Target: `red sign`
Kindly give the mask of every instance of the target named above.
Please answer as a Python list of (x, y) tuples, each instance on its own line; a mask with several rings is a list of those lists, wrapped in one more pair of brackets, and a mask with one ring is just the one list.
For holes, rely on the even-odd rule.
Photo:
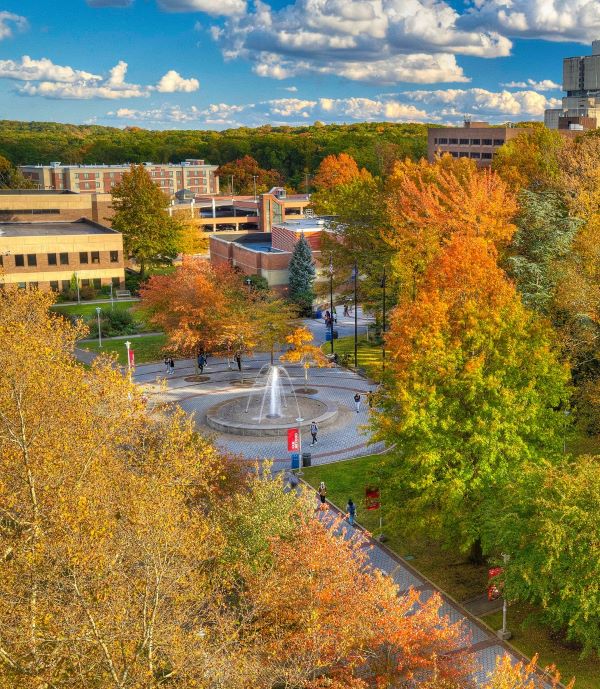
[(299, 429), (296, 428), (292, 429), (288, 429), (287, 437), (288, 441), (288, 452), (294, 453), (299, 452), (300, 448), (300, 436)]
[(365, 504), (367, 510), (376, 510), (380, 508), (380, 492), (379, 488), (373, 488), (367, 487), (365, 490)]
[(488, 588), (488, 600), (491, 601), (495, 600), (500, 597), (501, 593), (502, 584), (496, 584), (491, 580), (501, 575), (505, 570), (501, 567), (493, 567), (488, 570), (488, 577), (490, 581)]
[(132, 368), (136, 367), (135, 366), (135, 359), (134, 350), (129, 348), (128, 352), (129, 362), (129, 366)]

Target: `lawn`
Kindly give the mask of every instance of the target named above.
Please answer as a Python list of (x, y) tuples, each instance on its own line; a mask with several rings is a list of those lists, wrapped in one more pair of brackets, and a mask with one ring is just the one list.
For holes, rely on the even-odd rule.
[[(358, 337), (358, 366), (366, 371), (367, 375), (374, 380), (378, 380), (381, 372), (382, 354), (381, 344), (375, 344), (372, 338), (369, 342), (364, 335)], [(348, 354), (352, 367), (354, 363), (354, 336), (348, 336), (334, 341), (334, 350), (339, 355), (340, 361), (344, 354)], [(327, 342), (320, 347), (325, 354), (330, 354), (331, 350), (330, 342)]]
[[(385, 544), (401, 556), (410, 556), (415, 567), (438, 586), (461, 602), (483, 593), (487, 586), (487, 568), (475, 566), (464, 559), (460, 554), (443, 550), (440, 544), (423, 533), (415, 532), (411, 538), (402, 537), (397, 527), (386, 520), (386, 494), (384, 486), (382, 494), (383, 531), (389, 539)], [(378, 482), (373, 480), (379, 467), (390, 461), (386, 455), (372, 455), (363, 458), (304, 469), (304, 479), (316, 488), (320, 481), (325, 481), (328, 489), (328, 496), (338, 507), (345, 508), (348, 498), (352, 497), (357, 506), (357, 521), (374, 534), (378, 535), (379, 515), (378, 511), (366, 511), (364, 507), (364, 490), (367, 485)]]
[[(531, 607), (526, 604), (514, 604), (509, 607), (508, 616), (508, 629), (512, 632), (513, 636), (510, 643), (527, 656), (531, 657), (535, 654), (539, 653), (539, 664), (543, 667), (554, 662), (561, 673), (564, 683), (568, 682), (574, 675), (576, 679), (575, 689), (600, 689), (600, 661), (597, 656), (593, 658), (580, 659), (579, 652), (565, 647), (550, 637), (547, 627), (534, 620), (526, 620), (532, 612)], [(484, 617), (483, 621), (495, 630), (502, 627), (502, 613), (498, 612)]]
[[(67, 314), (76, 316), (80, 316), (85, 319), (96, 315), (96, 307), (100, 306), (103, 311), (111, 310), (110, 300), (108, 300), (104, 303), (98, 304), (83, 303), (79, 304), (67, 305), (55, 304), (51, 310), (57, 313)], [(139, 303), (136, 301), (114, 301), (114, 310), (129, 310), (133, 305)]]
[[(166, 335), (162, 334), (156, 335), (147, 335), (139, 337), (132, 337), (128, 339), (131, 343), (131, 348), (135, 353), (135, 360), (136, 364), (146, 363), (161, 360), (165, 354), (162, 349), (166, 342)], [(103, 347), (100, 349), (97, 341), (83, 341), (79, 343), (79, 347), (88, 351), (110, 353), (117, 353), (119, 363), (123, 365), (127, 364), (125, 341), (129, 338), (123, 337), (116, 339), (107, 339), (103, 340)]]

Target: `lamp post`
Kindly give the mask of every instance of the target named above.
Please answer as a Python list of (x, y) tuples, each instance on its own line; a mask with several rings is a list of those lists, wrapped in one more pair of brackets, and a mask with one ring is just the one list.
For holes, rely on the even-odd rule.
[(353, 270), (354, 288), (354, 366), (356, 370), (358, 367), (357, 363), (358, 357), (357, 358), (358, 351), (358, 328), (357, 305), (357, 284), (358, 272), (357, 263), (355, 262)]
[(255, 175), (253, 175), (254, 191), (254, 200), (256, 203), (257, 199), (257, 182), (256, 184), (257, 176)]
[(129, 376), (131, 377), (131, 365), (130, 350), (131, 342), (129, 341), (124, 342), (126, 348), (127, 366)]
[(78, 305), (80, 302), (80, 296), (79, 281), (78, 272), (75, 272), (76, 283), (77, 299)]
[(333, 266), (332, 255), (330, 255), (329, 269), (330, 285), (330, 333), (331, 341), (330, 339), (331, 354), (334, 355), (334, 320), (333, 315), (334, 311), (333, 298), (333, 273), (334, 271)]
[(383, 273), (381, 282), (382, 294), (382, 371), (385, 371), (386, 358), (385, 343), (386, 319), (386, 271), (384, 266)]
[[(511, 632), (507, 628), (507, 609), (508, 605), (504, 586), (503, 595), (502, 620), (502, 629), (497, 631), (497, 635), (500, 639), (505, 640), (509, 640), (512, 636)], [(502, 553), (504, 564), (504, 569), (506, 572), (506, 567), (510, 557), (508, 554)]]
[(101, 307), (97, 306), (96, 309), (97, 316), (98, 332), (99, 348), (103, 347), (102, 346), (101, 322), (100, 316), (102, 311)]

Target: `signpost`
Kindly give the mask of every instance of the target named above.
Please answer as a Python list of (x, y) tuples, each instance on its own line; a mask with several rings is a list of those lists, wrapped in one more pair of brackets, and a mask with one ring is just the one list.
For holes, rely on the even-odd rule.
[(287, 430), (287, 444), (288, 452), (291, 453), (291, 470), (298, 469), (298, 474), (302, 476), (301, 455), (301, 436), (299, 428), (292, 428)]

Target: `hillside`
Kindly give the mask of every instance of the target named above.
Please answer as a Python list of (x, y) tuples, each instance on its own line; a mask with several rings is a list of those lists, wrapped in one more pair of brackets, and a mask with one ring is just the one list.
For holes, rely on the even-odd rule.
[(149, 130), (138, 128), (121, 129), (94, 125), (75, 125), (45, 122), (26, 122), (3, 120), (0, 124), (0, 153), (16, 164), (48, 163), (54, 160), (69, 163), (171, 162), (196, 157), (215, 164), (222, 164), (248, 154), (256, 158), (262, 167), (278, 169), (290, 185), (301, 187), (306, 173), (313, 172), (323, 157), (331, 153), (348, 152), (362, 166), (377, 174), (383, 169), (391, 158), (407, 156), (417, 158), (426, 154), (427, 124), (362, 123), (349, 125), (325, 125), (318, 123), (309, 126), (242, 128), (221, 131), (199, 130)]

